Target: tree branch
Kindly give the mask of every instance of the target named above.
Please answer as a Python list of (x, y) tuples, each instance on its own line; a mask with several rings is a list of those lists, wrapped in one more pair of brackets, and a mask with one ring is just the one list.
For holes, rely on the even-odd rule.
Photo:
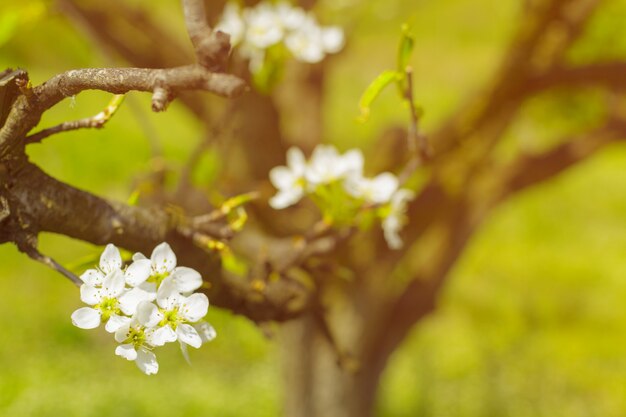
[(182, 0), (184, 15), (188, 33), (194, 47), (199, 64), (213, 70), (219, 71), (223, 69), (227, 60), (230, 49), (230, 35), (219, 31), (213, 32), (207, 22), (204, 4), (204, 0)]
[(94, 128), (99, 129), (103, 127), (114, 114), (125, 97), (122, 95), (116, 95), (111, 100), (108, 106), (101, 112), (94, 116), (73, 121), (65, 122), (53, 127), (45, 129), (25, 138), (25, 142), (28, 144), (37, 143), (50, 136), (58, 133), (81, 129), (84, 128)]

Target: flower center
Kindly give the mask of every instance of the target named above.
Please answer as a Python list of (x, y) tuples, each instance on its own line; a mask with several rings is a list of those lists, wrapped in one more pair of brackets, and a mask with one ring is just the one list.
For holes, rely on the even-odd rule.
[(172, 329), (176, 330), (177, 325), (183, 321), (183, 318), (179, 316), (178, 311), (178, 307), (176, 307), (171, 310), (160, 310), (163, 315), (163, 319), (159, 322), (159, 326), (164, 326), (169, 324)]
[(156, 284), (158, 288), (163, 280), (169, 276), (169, 272), (165, 272), (161, 273), (156, 272), (150, 276), (147, 280), (147, 282), (151, 282)]
[(94, 307), (101, 311), (101, 316), (103, 321), (108, 320), (112, 315), (116, 314), (120, 315), (121, 311), (118, 305), (119, 303), (116, 298), (110, 298), (106, 297), (101, 300), (101, 302)]
[(146, 339), (145, 332), (143, 328), (135, 327), (131, 327), (127, 335), (126, 343), (132, 343), (136, 348), (142, 346)]

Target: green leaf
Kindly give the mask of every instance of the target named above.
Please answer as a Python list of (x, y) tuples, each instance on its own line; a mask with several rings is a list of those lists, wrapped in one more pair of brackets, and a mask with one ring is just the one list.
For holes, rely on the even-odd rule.
[(409, 62), (414, 46), (414, 39), (410, 32), (410, 28), (408, 24), (404, 24), (402, 27), (402, 34), (398, 49), (397, 62), (397, 70), (401, 75), (397, 82), (398, 91), (403, 98), (408, 87), (406, 73)]
[(409, 25), (405, 24), (402, 27), (402, 35), (399, 46), (398, 50), (397, 61), (397, 72), (404, 73), (407, 66), (414, 47), (414, 37), (409, 33), (410, 29)]
[(388, 85), (399, 80), (402, 76), (402, 74), (394, 70), (385, 70), (366, 88), (359, 102), (360, 116), (361, 121), (366, 121), (370, 113), (370, 107), (373, 102), (384, 89)]

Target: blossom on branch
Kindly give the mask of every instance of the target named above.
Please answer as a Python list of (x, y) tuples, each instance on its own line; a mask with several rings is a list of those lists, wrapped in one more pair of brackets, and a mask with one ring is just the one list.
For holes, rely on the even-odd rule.
[(270, 172), (270, 180), (279, 192), (268, 201), (274, 209), (282, 209), (298, 203), (303, 197), (308, 196), (315, 202), (322, 212), (326, 221), (337, 226), (358, 226), (362, 222), (366, 223), (371, 216), (359, 216), (366, 213), (371, 213), (381, 221), (385, 239), (391, 249), (400, 249), (403, 243), (398, 234), (407, 222), (406, 209), (408, 202), (414, 198), (414, 193), (410, 190), (401, 187), (398, 179), (393, 173), (385, 172), (372, 178), (364, 176), (364, 158), (360, 150), (354, 148), (342, 154), (332, 145), (318, 145), (307, 162), (301, 150), (291, 147), (287, 154), (287, 166), (274, 167)]
[(176, 266), (177, 259), (169, 245), (164, 242), (157, 246), (149, 259), (139, 253), (133, 254), (133, 262), (125, 268), (119, 250), (112, 244), (107, 245), (100, 259), (99, 267), (86, 271), (81, 277), (84, 283), (81, 287), (81, 300), (91, 307), (81, 307), (72, 314), (72, 321), (75, 326), (85, 329), (97, 328), (103, 322), (107, 331), (115, 334), (115, 340), (120, 344), (115, 351), (116, 355), (135, 361), (140, 370), (148, 375), (158, 373), (158, 364), (153, 349), (170, 342), (180, 341), (183, 353), (187, 359), (186, 344), (197, 348), (216, 337), (215, 329), (201, 319), (207, 314), (209, 302), (205, 294), (193, 292), (202, 286), (202, 279), (199, 273), (191, 268)]
[(297, 60), (308, 63), (318, 63), (328, 54), (337, 53), (342, 49), (345, 42), (343, 30), (337, 26), (324, 27), (319, 25), (315, 16), (302, 9), (283, 2), (276, 4), (262, 2), (253, 7), (242, 9), (235, 3), (227, 3), (224, 8), (222, 16), (215, 29), (228, 33), (231, 37), (231, 45), (237, 48), (242, 57), (249, 60), (249, 69), (254, 73), (261, 71), (268, 56), (268, 50), (282, 47)]

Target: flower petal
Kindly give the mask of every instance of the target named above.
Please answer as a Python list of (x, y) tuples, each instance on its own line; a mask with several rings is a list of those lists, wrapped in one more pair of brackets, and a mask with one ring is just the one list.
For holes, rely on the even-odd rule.
[(115, 352), (115, 354), (124, 358), (130, 361), (132, 360), (136, 360), (138, 355), (137, 356), (137, 352), (132, 344), (124, 344), (116, 347)]
[(121, 295), (124, 291), (125, 287), (125, 279), (123, 274), (121, 270), (117, 269), (111, 273), (106, 276), (103, 281), (102, 290), (102, 297), (116, 298)]
[(397, 178), (395, 175), (388, 172), (384, 172), (375, 177), (372, 181), (372, 202), (379, 204), (389, 202), (393, 195), (396, 191), (398, 187), (399, 183)]
[(216, 338), (216, 332), (214, 328), (208, 323), (204, 321), (202, 321), (192, 325), (197, 331), (201, 338), (203, 343), (206, 343)]
[(105, 275), (101, 272), (95, 269), (89, 269), (83, 273), (80, 278), (84, 283), (93, 286), (101, 286)]
[(110, 333), (116, 333), (120, 328), (125, 326), (127, 324), (132, 320), (128, 317), (121, 316), (113, 314), (107, 322), (105, 326), (105, 330)]
[(185, 267), (176, 267), (172, 272), (170, 276), (173, 281), (175, 286), (179, 292), (184, 293), (188, 293), (194, 291), (202, 286), (202, 278), (200, 274), (195, 270), (191, 268)]
[(128, 322), (117, 329), (114, 336), (115, 340), (119, 343), (125, 342), (128, 338), (130, 333), (130, 328), (131, 324), (132, 323)]
[(137, 309), (136, 316), (139, 323), (147, 327), (153, 327), (157, 325), (163, 318), (163, 314), (159, 312), (157, 306), (150, 302), (146, 301), (143, 301), (137, 305)]
[(147, 375), (156, 374), (158, 371), (158, 363), (156, 359), (156, 355), (144, 348), (140, 348), (137, 353), (137, 357), (135, 361), (139, 369)]
[(179, 340), (195, 348), (199, 348), (202, 344), (202, 340), (195, 328), (188, 324), (179, 324), (177, 327), (176, 332)]
[(182, 303), (180, 312), (182, 316), (190, 322), (196, 322), (203, 318), (207, 313), (209, 305), (208, 297), (204, 294), (200, 293), (195, 293), (185, 299)]
[(187, 344), (179, 340), (180, 350), (181, 348), (181, 353), (188, 364), (191, 365), (191, 362), (188, 351)]
[(156, 300), (159, 307), (170, 310), (174, 306), (179, 304), (182, 299), (179, 293), (175, 283), (171, 276), (163, 280), (157, 292)]
[(96, 328), (100, 325), (101, 321), (101, 316), (100, 311), (94, 309), (89, 307), (84, 307), (78, 309), (74, 311), (71, 317), (73, 324), (77, 327), (84, 329), (91, 329)]
[(129, 286), (135, 287), (141, 284), (147, 280), (151, 273), (151, 261), (147, 259), (139, 259), (141, 260), (134, 261), (126, 270), (124, 274), (126, 282)]
[(112, 273), (115, 269), (120, 269), (122, 266), (122, 261), (119, 250), (112, 244), (108, 244), (105, 248), (101, 256), (100, 261), (100, 267), (102, 271), (106, 274)]
[(162, 346), (167, 343), (177, 341), (177, 335), (175, 331), (168, 325), (158, 328), (152, 333), (150, 343), (156, 346)]
[(335, 53), (341, 50), (344, 45), (345, 39), (344, 34), (342, 29), (336, 26), (330, 26), (322, 29), (322, 42), (324, 49), (327, 53)]
[(87, 284), (83, 284), (80, 288), (80, 297), (81, 301), (89, 305), (94, 305), (101, 301), (101, 289), (99, 289)]
[(144, 301), (152, 301), (154, 295), (136, 287), (131, 289), (122, 295), (119, 299), (119, 306), (123, 313), (129, 316), (134, 315), (137, 309), (138, 304)]
[(132, 254), (132, 260), (135, 261), (139, 260), (148, 259), (146, 256), (139, 252)]
[(287, 152), (286, 156), (287, 164), (293, 174), (299, 177), (303, 176), (306, 170), (307, 165), (305, 157), (303, 153), (299, 148), (295, 147), (290, 147)]
[(298, 179), (296, 175), (288, 168), (284, 166), (278, 166), (270, 169), (269, 176), (270, 180), (274, 186), (278, 189), (285, 189), (292, 188)]
[(151, 257), (152, 266), (154, 270), (158, 273), (162, 273), (169, 272), (176, 266), (177, 261), (176, 256), (169, 245), (165, 241), (156, 247), (153, 251)]
[(269, 200), (269, 204), (272, 208), (277, 209), (282, 209), (290, 206), (298, 202), (302, 197), (304, 193), (301, 188), (291, 188), (289, 189), (285, 189), (280, 191)]

